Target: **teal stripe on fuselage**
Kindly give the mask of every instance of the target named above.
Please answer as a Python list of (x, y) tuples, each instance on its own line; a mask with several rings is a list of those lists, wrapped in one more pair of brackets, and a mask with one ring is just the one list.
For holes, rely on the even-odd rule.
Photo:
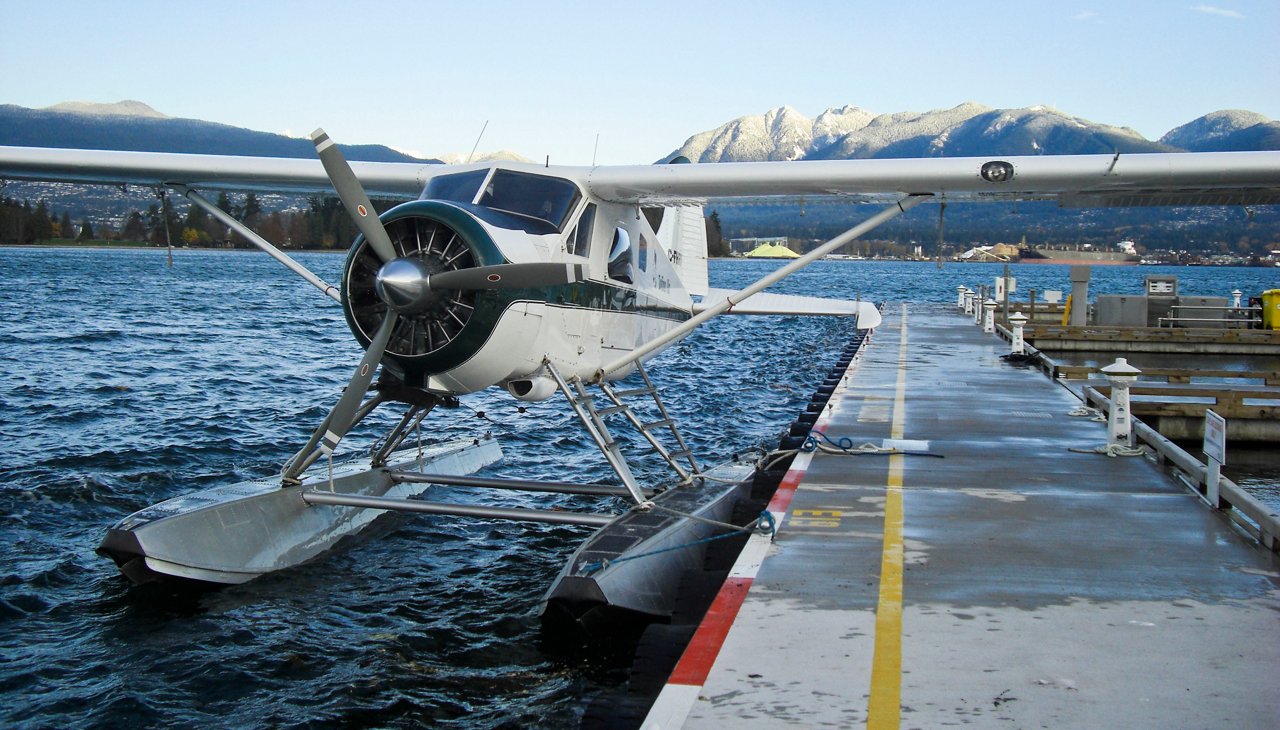
[(460, 366), (478, 353), (492, 335), (501, 316), (513, 306), (521, 302), (542, 303), (555, 307), (581, 309), (610, 313), (631, 313), (641, 316), (680, 322), (690, 319), (691, 313), (668, 302), (646, 295), (624, 286), (594, 281), (546, 287), (482, 292), (476, 298), (476, 308), (466, 325), (452, 341), (434, 352), (412, 359), (394, 356), (408, 377), (431, 375), (446, 372)]

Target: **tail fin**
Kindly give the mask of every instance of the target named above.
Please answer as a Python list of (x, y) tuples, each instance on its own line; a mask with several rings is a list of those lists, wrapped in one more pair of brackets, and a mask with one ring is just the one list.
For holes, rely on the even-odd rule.
[(667, 251), (673, 254), (672, 260), (683, 285), (690, 295), (697, 296), (707, 295), (708, 289), (707, 258), (707, 239), (702, 206), (684, 206), (667, 209), (661, 228), (657, 233), (660, 244)]

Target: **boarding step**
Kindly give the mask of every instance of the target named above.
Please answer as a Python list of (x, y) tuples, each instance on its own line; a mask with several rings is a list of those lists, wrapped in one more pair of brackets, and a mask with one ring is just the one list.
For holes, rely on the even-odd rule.
[(648, 387), (638, 388), (618, 391), (614, 391), (613, 394), (618, 399), (642, 395), (654, 396), (656, 391), (655, 387)]

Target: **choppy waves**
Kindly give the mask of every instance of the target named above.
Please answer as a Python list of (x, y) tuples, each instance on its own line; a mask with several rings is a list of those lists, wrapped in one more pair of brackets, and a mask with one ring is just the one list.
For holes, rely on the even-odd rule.
[[(161, 251), (0, 250), (0, 369), (0, 520), (6, 539), (0, 558), (0, 722), (16, 726), (349, 726), (573, 727), (585, 694), (618, 678), (608, 658), (542, 642), (536, 612), (541, 593), (586, 531), (582, 528), (415, 516), (390, 517), (319, 561), (241, 586), (205, 591), (131, 586), (94, 550), (106, 527), (134, 510), (195, 489), (273, 474), (327, 412), (360, 356), (338, 308), (260, 254), (179, 252), (170, 270)], [(708, 463), (778, 438), (850, 336), (845, 323), (799, 319), (723, 317), (659, 357), (651, 370), (696, 452)], [(430, 418), (438, 437), (492, 431), (508, 456), (492, 473), (563, 479), (566, 463), (583, 481), (606, 477), (608, 469), (562, 405), (555, 401), (524, 407), (502, 394), (482, 393)], [(950, 301), (957, 283), (975, 284), (985, 268), (821, 262), (777, 289), (785, 292), (881, 299)], [(742, 286), (779, 265), (774, 262), (715, 262), (713, 285)], [(340, 256), (305, 255), (305, 264), (336, 281)], [(642, 479), (659, 477), (661, 465), (645, 459), (636, 463)], [(386, 422), (353, 435), (367, 442)], [(571, 497), (551, 497), (551, 506), (571, 504)], [(1024, 276), (1049, 276), (1054, 266)]]

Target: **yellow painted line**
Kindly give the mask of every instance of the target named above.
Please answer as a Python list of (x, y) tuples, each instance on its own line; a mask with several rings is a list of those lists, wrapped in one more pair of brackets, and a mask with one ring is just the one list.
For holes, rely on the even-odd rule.
[[(903, 508), (902, 497), (904, 458), (902, 454), (891, 454), (886, 485), (885, 519), (879, 594), (876, 615), (874, 650), (867, 724), (868, 730), (897, 730), (900, 726), (901, 686), (903, 571), (904, 560), (903, 537)], [(903, 439), (905, 427), (905, 404), (907, 361), (907, 307), (903, 303), (900, 323), (901, 333), (891, 438)]]

